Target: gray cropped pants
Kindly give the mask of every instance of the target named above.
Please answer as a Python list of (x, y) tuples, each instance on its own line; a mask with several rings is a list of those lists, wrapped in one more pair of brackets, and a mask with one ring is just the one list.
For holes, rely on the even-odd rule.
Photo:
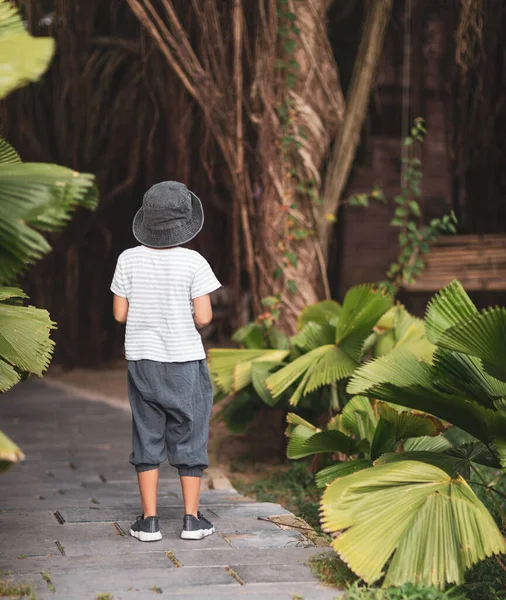
[(208, 468), (208, 455), (207, 451), (209, 430), (209, 422), (213, 399), (212, 386), (206, 361), (202, 360), (179, 363), (165, 363), (148, 360), (141, 360), (128, 362), (128, 390), (133, 419), (131, 463), (138, 472), (156, 469), (167, 457), (170, 464), (177, 468), (180, 476), (201, 476), (203, 469)]

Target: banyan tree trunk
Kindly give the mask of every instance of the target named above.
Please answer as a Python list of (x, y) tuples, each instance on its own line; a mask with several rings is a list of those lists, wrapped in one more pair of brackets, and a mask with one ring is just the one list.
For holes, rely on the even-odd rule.
[(226, 184), (231, 198), (233, 252), (231, 264), (235, 286), (239, 289), (242, 269), (248, 274), (255, 314), (261, 313), (261, 299), (278, 295), (281, 303), (280, 322), (285, 330), (293, 329), (297, 315), (302, 307), (321, 298), (328, 290), (323, 254), (315, 235), (316, 215), (320, 208), (321, 168), (329, 144), (342, 118), (344, 105), (336, 68), (328, 42), (325, 23), (328, 0), (287, 1), (263, 0), (253, 3), (235, 0), (225, 8), (216, 0), (193, 0), (196, 28), (193, 32), (183, 26), (173, 1), (128, 0), (129, 5), (146, 31), (155, 41), (175, 74), (199, 106), (208, 128), (228, 168)]

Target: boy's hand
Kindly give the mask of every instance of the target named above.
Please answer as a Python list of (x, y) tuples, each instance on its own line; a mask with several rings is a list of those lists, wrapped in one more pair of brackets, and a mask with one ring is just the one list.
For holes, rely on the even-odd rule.
[(114, 294), (113, 303), (113, 314), (116, 321), (120, 323), (126, 323), (127, 319), (129, 304), (127, 299)]

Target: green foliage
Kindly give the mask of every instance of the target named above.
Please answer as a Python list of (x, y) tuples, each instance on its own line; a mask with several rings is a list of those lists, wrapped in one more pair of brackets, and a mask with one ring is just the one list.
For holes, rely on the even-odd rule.
[[(441, 218), (432, 219), (428, 225), (423, 225), (420, 205), (421, 191), (421, 182), (423, 177), (422, 164), (418, 157), (407, 157), (402, 159), (403, 173), (400, 193), (393, 198), (394, 212), (390, 225), (399, 230), (398, 236), (399, 252), (397, 259), (392, 263), (387, 273), (387, 280), (381, 284), (392, 291), (414, 282), (422, 273), (425, 267), (425, 258), (430, 250), (430, 244), (437, 240), (442, 235), (456, 233), (457, 220), (453, 211)], [(348, 198), (345, 204), (357, 207), (368, 207), (371, 201), (387, 202), (381, 188), (375, 187), (370, 194), (364, 193), (357, 194)], [(404, 142), (405, 146), (412, 147), (423, 143), (426, 132), (423, 119), (416, 118), (408, 135)]]
[(427, 587), (423, 585), (409, 583), (405, 584), (400, 587), (390, 587), (385, 589), (381, 589), (367, 586), (360, 582), (355, 582), (347, 591), (344, 597), (345, 600), (468, 600), (466, 596), (453, 590), (445, 592), (431, 586)]
[[(289, 464), (288, 470), (275, 469), (271, 474), (252, 483), (247, 483), (238, 475), (233, 477), (234, 486), (243, 494), (254, 495), (258, 502), (274, 502), (282, 504), (286, 509), (301, 517), (310, 525), (320, 531), (318, 507), (319, 491), (316, 486), (307, 462), (301, 461)], [(235, 471), (240, 473), (242, 465), (235, 465)]]
[(359, 365), (366, 346), (366, 340), (377, 335), (372, 331), (376, 323), (393, 304), (393, 298), (369, 285), (362, 285), (351, 289), (346, 296), (342, 306), (333, 301), (320, 302), (303, 310), (298, 320), (299, 333), (289, 338), (270, 323), (265, 325), (280, 302), (278, 297), (264, 298), (264, 307), (272, 312), (263, 314), (257, 322), (248, 324), (234, 334), (233, 339), (244, 347), (240, 349), (212, 349), (209, 354), (210, 370), (216, 392), (214, 400), (218, 401), (232, 394), (239, 394), (218, 415), (236, 432), (243, 432), (249, 419), (255, 417), (262, 405), (287, 407), (293, 405), (313, 417), (338, 401), (336, 383), (350, 376)]
[(357, 581), (357, 577), (341, 559), (334, 553), (324, 552), (310, 558), (308, 562), (312, 570), (320, 579), (324, 584), (330, 586), (342, 589), (349, 586)]
[[(27, 296), (19, 289), (11, 286), (27, 267), (47, 254), (52, 249), (42, 232), (58, 231), (69, 221), (71, 213), (78, 205), (91, 210), (96, 206), (97, 198), (93, 175), (79, 173), (57, 165), (22, 163), (16, 151), (4, 140), (0, 138), (0, 287), (0, 311), (0, 392), (5, 391), (30, 374), (41, 376), (49, 364), (54, 344), (50, 337), (50, 330), (55, 326), (46, 311), (21, 304)], [(53, 39), (40, 37), (34, 38), (28, 34), (16, 9), (7, 0), (0, 0), (0, 98), (4, 98), (9, 92), (39, 78), (47, 68), (53, 52)], [(0, 439), (0, 469), (22, 458), (22, 452), (3, 435)]]

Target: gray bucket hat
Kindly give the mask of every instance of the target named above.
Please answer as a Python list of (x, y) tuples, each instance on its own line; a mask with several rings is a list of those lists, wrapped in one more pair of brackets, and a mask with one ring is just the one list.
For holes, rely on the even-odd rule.
[(183, 183), (172, 181), (166, 181), (154, 185), (145, 193), (142, 206), (134, 217), (133, 226), (133, 233), (136, 239), (142, 244), (149, 247), (158, 248), (170, 247), (182, 245), (193, 239), (202, 229), (204, 218), (202, 204), (198, 197), (189, 190)]

